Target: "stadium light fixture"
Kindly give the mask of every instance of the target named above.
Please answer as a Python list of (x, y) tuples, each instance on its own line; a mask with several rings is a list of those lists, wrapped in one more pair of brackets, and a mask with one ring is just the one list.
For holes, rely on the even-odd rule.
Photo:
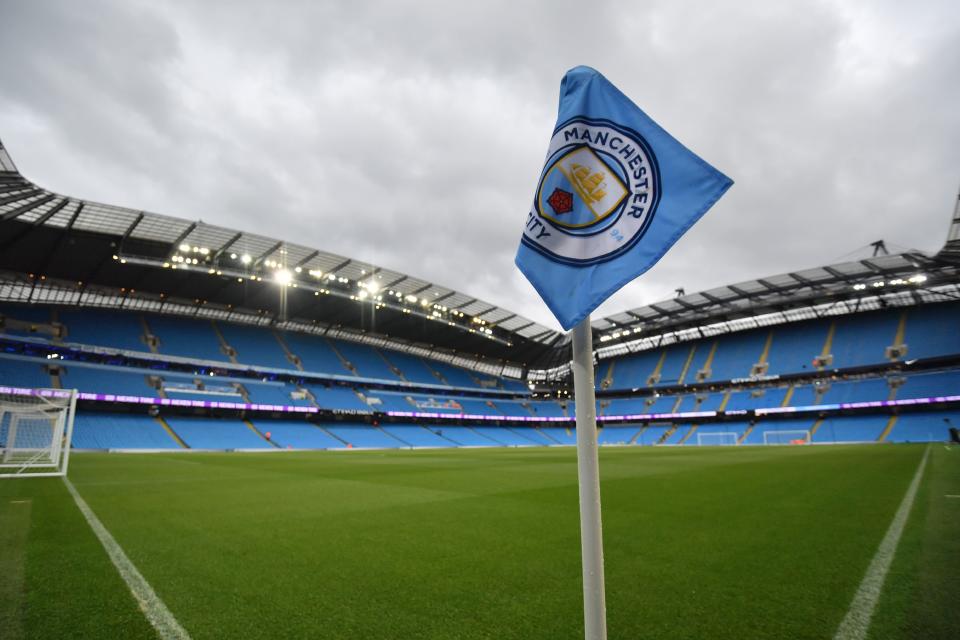
[(230, 256), (231, 259), (236, 260), (238, 256), (237, 255), (236, 253), (231, 253)]
[(252, 257), (248, 254), (243, 254), (241, 257), (241, 262), (246, 265), (250, 264), (252, 261)]
[(191, 248), (192, 247), (188, 244), (184, 243), (179, 246), (179, 250), (184, 253), (190, 252)]
[(419, 301), (418, 300), (417, 296), (410, 294), (408, 294), (405, 299), (408, 302), (415, 304)]
[(366, 284), (366, 289), (372, 294), (378, 293), (380, 289), (380, 285), (372, 279)]

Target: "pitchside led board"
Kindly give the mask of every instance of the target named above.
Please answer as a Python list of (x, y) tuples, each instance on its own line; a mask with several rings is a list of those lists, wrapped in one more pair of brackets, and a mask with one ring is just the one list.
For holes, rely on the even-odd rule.
[(525, 225), (516, 260), (518, 268), (534, 286), (565, 330), (571, 329), (620, 288), (652, 267), (666, 252), (732, 185), (732, 181), (674, 139), (596, 70), (581, 65), (567, 72), (561, 83), (558, 120), (548, 148), (547, 157)]

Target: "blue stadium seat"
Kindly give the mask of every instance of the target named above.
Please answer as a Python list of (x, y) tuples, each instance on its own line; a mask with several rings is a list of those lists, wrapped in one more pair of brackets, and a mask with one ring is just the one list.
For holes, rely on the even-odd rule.
[(317, 403), (321, 408), (335, 410), (347, 410), (370, 411), (372, 410), (370, 406), (362, 402), (353, 390), (349, 387), (335, 386), (325, 387), (321, 385), (314, 385), (308, 384), (306, 386), (313, 395)]
[(238, 362), (265, 367), (294, 370), (295, 366), (287, 357), (281, 345), (268, 327), (258, 327), (222, 322), (218, 322), (218, 327), (225, 340), (236, 352)]
[(429, 367), (419, 357), (401, 352), (384, 349), (381, 352), (389, 362), (399, 369), (407, 381), (415, 383), (431, 384), (436, 385), (441, 384), (441, 382)]
[(921, 306), (909, 309), (905, 330), (904, 341), (908, 347), (906, 359), (923, 358), (960, 354), (960, 303), (940, 303)]
[(885, 350), (894, 343), (900, 315), (896, 312), (882, 311), (844, 316), (836, 318), (836, 328), (831, 349), (833, 356), (832, 368), (841, 368), (873, 364), (886, 362)]
[(74, 448), (85, 449), (181, 449), (180, 445), (170, 436), (156, 420), (147, 416), (103, 413), (89, 413), (80, 411), (75, 416), (72, 444)]
[(51, 377), (45, 370), (47, 360), (29, 359), (22, 359), (4, 356), (0, 356), (0, 385), (28, 388), (52, 388), (53, 384)]
[(392, 370), (389, 365), (374, 348), (366, 345), (344, 341), (332, 341), (333, 345), (340, 354), (353, 365), (360, 377), (379, 379), (396, 382), (399, 378)]
[(221, 418), (201, 418), (177, 416), (170, 416), (165, 418), (166, 422), (189, 447), (196, 449), (269, 449), (273, 447), (256, 434), (245, 424), (241, 420)]
[(305, 371), (338, 375), (343, 376), (353, 376), (352, 372), (348, 370), (326, 340), (322, 337), (288, 332), (284, 332), (282, 336), (291, 352), (299, 357), (302, 366)]
[(912, 375), (907, 377), (905, 383), (897, 389), (896, 399), (901, 399), (945, 396), (950, 395), (960, 395), (960, 370)]
[(538, 427), (538, 431), (539, 431), (557, 444), (564, 445), (576, 445), (576, 434), (575, 429), (569, 429), (561, 427)]
[[(745, 331), (726, 335), (718, 338), (718, 346), (711, 364), (711, 374), (706, 380), (713, 381), (723, 381), (740, 378), (749, 377), (753, 365), (759, 362), (769, 331), (769, 329)], [(687, 382), (694, 380), (689, 376), (697, 374), (695, 369), (687, 375)]]
[(400, 448), (408, 446), (396, 438), (376, 428), (368, 426), (354, 426), (335, 424), (324, 424), (323, 427), (332, 434), (356, 448)]
[(253, 422), (260, 431), (265, 434), (269, 433), (271, 441), (283, 448), (304, 449), (341, 449), (347, 447), (344, 443), (330, 435), (320, 427), (311, 423), (302, 421), (255, 418)]
[(630, 444), (632, 440), (640, 430), (640, 426), (634, 425), (629, 426), (606, 426), (598, 431), (597, 440), (599, 445), (623, 445)]
[(143, 338), (144, 334), (140, 316), (135, 314), (100, 310), (85, 309), (83, 310), (60, 310), (59, 315), (60, 322), (65, 325), (68, 335), (63, 339), (67, 342), (110, 347), (122, 350), (149, 352), (150, 350)]
[(830, 324), (830, 320), (817, 320), (813, 321), (798, 322), (777, 326), (774, 330), (774, 334), (767, 360), (769, 365), (768, 374), (800, 373), (814, 370), (812, 363), (814, 358), (820, 355), (823, 349)]
[(308, 398), (295, 398), (291, 395), (297, 390), (291, 385), (280, 383), (265, 383), (251, 382), (247, 381), (242, 384), (246, 390), (251, 403), (258, 404), (265, 404), (291, 406), (313, 406)]
[(450, 386), (468, 388), (479, 388), (480, 385), (472, 373), (466, 370), (440, 361), (430, 360), (427, 365), (442, 376)]
[(407, 399), (410, 395), (405, 393), (393, 393), (380, 390), (368, 390), (363, 392), (368, 401), (375, 400), (370, 405), (370, 409), (381, 412), (398, 411), (411, 412), (420, 410)]
[(634, 444), (639, 445), (657, 445), (672, 426), (668, 424), (652, 424), (641, 430), (634, 440)]
[(433, 426), (428, 427), (411, 424), (393, 424), (381, 426), (382, 430), (404, 443), (413, 447), (440, 447), (445, 448), (458, 446), (453, 441), (438, 434), (443, 434), (443, 427)]
[(152, 334), (158, 338), (159, 342), (158, 349), (159, 353), (197, 359), (229, 362), (229, 358), (223, 353), (219, 340), (209, 320), (201, 320), (152, 315), (147, 318), (147, 322)]
[(61, 385), (65, 388), (75, 388), (82, 392), (149, 397), (158, 397), (157, 390), (148, 385), (145, 371), (126, 370), (122, 367), (108, 367), (92, 366), (79, 363), (68, 362), (61, 370)]
[(890, 393), (890, 389), (885, 378), (879, 378), (854, 381), (842, 381), (834, 382), (824, 395), (821, 402), (828, 404), (888, 400)]
[(960, 410), (951, 412), (940, 412), (900, 414), (893, 428), (886, 438), (886, 442), (927, 442), (950, 441), (949, 427), (960, 428)]
[(528, 438), (522, 436), (518, 433), (502, 427), (477, 426), (472, 429), (500, 446), (534, 446), (534, 443)]
[(483, 435), (480, 429), (473, 429), (469, 427), (444, 425), (442, 426), (434, 425), (429, 428), (440, 433), (443, 437), (456, 443), (460, 446), (473, 447), (492, 447), (502, 445), (489, 437)]
[(872, 415), (841, 417), (833, 417), (825, 419), (813, 436), (813, 443), (844, 442), (875, 442), (885, 427), (889, 418), (887, 415), (878, 414)]

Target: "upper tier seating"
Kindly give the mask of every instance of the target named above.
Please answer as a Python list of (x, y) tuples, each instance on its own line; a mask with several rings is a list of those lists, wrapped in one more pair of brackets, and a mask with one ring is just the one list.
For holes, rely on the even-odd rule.
[(101, 310), (64, 310), (59, 311), (60, 322), (66, 327), (66, 335), (63, 339), (67, 342), (110, 347), (122, 350), (145, 352), (151, 351), (144, 338), (143, 326), (139, 315), (128, 313), (119, 313)]
[(710, 372), (701, 381), (718, 382), (750, 376), (754, 364), (760, 364), (768, 338), (771, 342), (766, 355), (767, 374), (789, 374), (815, 371), (814, 359), (822, 355), (833, 357), (827, 368), (836, 369), (888, 363), (887, 348), (895, 345), (902, 319), (907, 352), (902, 358), (921, 358), (960, 354), (960, 303), (941, 303), (913, 308), (884, 310), (798, 322), (710, 337), (601, 361), (596, 368), (596, 382), (599, 387), (607, 379), (612, 380), (611, 389), (645, 388), (650, 377), (658, 375), (657, 387), (697, 383), (701, 370)]
[(287, 332), (282, 335), (290, 351), (299, 358), (302, 366), (305, 371), (326, 373), (344, 376), (353, 376), (352, 372), (346, 367), (327, 341), (323, 337)]
[(333, 345), (343, 358), (350, 362), (356, 370), (357, 375), (361, 377), (388, 380), (398, 380), (399, 378), (392, 370), (388, 364), (372, 346), (342, 341), (335, 341)]
[(158, 338), (159, 343), (157, 348), (159, 353), (195, 359), (229, 362), (229, 358), (222, 350), (217, 336), (210, 321), (166, 316), (149, 316), (146, 321), (153, 335)]
[(227, 344), (236, 351), (237, 359), (241, 363), (265, 367), (291, 370), (295, 370), (295, 366), (287, 357), (280, 343), (269, 328), (233, 324), (224, 322), (217, 325)]

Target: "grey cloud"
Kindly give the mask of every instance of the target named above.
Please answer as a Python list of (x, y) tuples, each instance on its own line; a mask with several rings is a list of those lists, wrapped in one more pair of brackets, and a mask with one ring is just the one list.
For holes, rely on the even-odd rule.
[(588, 21), (577, 2), (260, 3), (0, 2), (0, 56), (19, 63), (0, 67), (0, 135), (25, 174), (53, 190), (272, 235), (361, 259), (463, 290), (556, 327), (555, 323), (511, 262), (555, 115), (558, 82), (566, 68), (583, 63), (599, 68), (675, 136), (738, 181), (728, 195), (652, 270), (601, 308), (611, 313), (671, 295), (677, 285), (691, 291), (830, 262), (881, 237), (897, 245), (935, 250), (942, 241), (958, 180), (960, 10), (951, 3), (843, 3), (592, 2)]

